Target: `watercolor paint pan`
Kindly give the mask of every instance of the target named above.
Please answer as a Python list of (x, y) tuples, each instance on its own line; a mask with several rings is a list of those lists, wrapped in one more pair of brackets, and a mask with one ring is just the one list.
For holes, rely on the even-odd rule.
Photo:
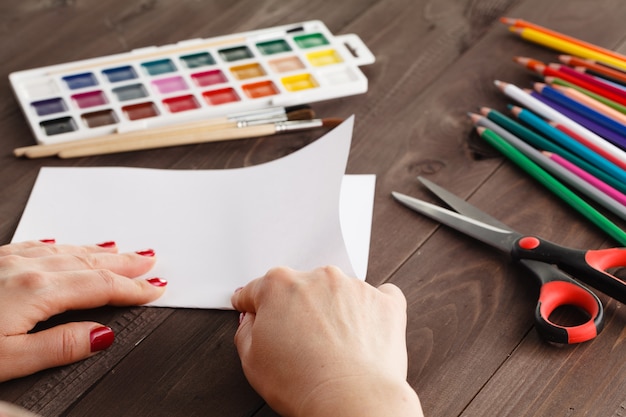
[(303, 22), (211, 38), (188, 40), (169, 45), (144, 48), (124, 53), (15, 72), (9, 75), (11, 86), (38, 143), (43, 144), (57, 143), (111, 134), (177, 124), (272, 107), (306, 104), (365, 93), (369, 82), (359, 67), (375, 62), (375, 57), (356, 34), (333, 35), (321, 20)]

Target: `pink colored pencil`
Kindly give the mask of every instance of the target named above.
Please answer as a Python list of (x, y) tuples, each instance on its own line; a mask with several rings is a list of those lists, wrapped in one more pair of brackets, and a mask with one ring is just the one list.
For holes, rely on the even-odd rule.
[(557, 163), (588, 183), (626, 207), (626, 195), (600, 180), (557, 154), (545, 152), (545, 154), (552, 160)]

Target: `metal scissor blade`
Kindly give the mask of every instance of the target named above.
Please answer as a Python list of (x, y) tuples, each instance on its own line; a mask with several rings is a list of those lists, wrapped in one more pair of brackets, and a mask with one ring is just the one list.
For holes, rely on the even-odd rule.
[(464, 215), (504, 230), (518, 233), (507, 225), (503, 223), (464, 200), (453, 194), (447, 190), (424, 177), (418, 176), (417, 179), (433, 193), (450, 207), (457, 212)]
[(506, 253), (510, 252), (514, 242), (520, 235), (515, 232), (497, 227), (458, 213), (412, 197), (396, 192), (392, 192), (393, 197), (401, 203), (415, 211), (427, 216), (478, 240), (488, 244)]

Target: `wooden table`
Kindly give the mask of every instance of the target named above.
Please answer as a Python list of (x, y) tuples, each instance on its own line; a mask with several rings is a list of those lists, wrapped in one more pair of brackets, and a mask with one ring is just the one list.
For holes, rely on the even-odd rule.
[[(9, 243), (41, 166), (130, 166), (181, 169), (221, 169), (253, 165), (284, 156), (314, 140), (319, 133), (292, 134), (289, 138), (264, 138), (181, 147), (70, 160), (29, 160), (13, 158), (11, 149), (34, 142), (8, 83), (9, 72), (128, 51), (135, 48), (207, 37), (321, 18), (334, 34), (357, 33), (375, 54), (378, 62), (363, 69), (370, 82), (368, 94), (315, 104), (314, 109), (322, 117), (357, 117), (348, 170), (352, 174), (377, 174), (368, 281), (374, 285), (390, 281), (402, 288), (408, 298), (409, 381), (419, 393), (427, 416), (626, 416), (626, 313), (620, 304), (600, 294), (606, 308), (606, 328), (596, 340), (576, 346), (558, 347), (542, 342), (532, 324), (538, 288), (519, 267), (489, 248), (410, 211), (391, 200), (392, 189), (426, 199), (433, 199), (414, 179), (423, 174), (519, 230), (578, 248), (597, 248), (615, 245), (608, 237), (477, 138), (465, 113), (486, 105), (503, 111), (509, 101), (493, 87), (494, 78), (529, 87), (536, 78), (512, 62), (514, 54), (554, 62), (557, 53), (517, 40), (497, 19), (503, 15), (524, 18), (606, 47), (626, 51), (626, 2), (619, 0), (452, 0), (238, 1), (164, 0), (86, 0), (69, 2), (5, 2), (0, 8), (0, 79), (0, 129), (3, 145), (0, 155), (0, 243)], [(17, 403), (45, 416), (275, 416), (245, 381), (232, 340), (239, 318), (235, 312), (134, 307), (68, 313), (52, 321), (94, 319), (112, 326), (118, 337), (111, 349), (80, 363), (0, 384), (0, 399)]]

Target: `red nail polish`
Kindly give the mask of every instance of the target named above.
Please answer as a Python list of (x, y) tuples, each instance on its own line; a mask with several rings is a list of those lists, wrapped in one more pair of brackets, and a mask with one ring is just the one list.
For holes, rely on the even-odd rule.
[(54, 239), (40, 239), (40, 242), (48, 244), (52, 244), (56, 243), (56, 240)]
[(115, 337), (112, 329), (108, 327), (103, 326), (98, 328), (93, 329), (90, 333), (90, 338), (91, 352), (96, 352), (104, 350), (111, 346), (113, 342)]
[(148, 249), (144, 250), (138, 251), (136, 253), (143, 256), (151, 257), (155, 256), (155, 251), (152, 249)]
[(167, 285), (167, 280), (160, 278), (158, 278), (154, 277), (156, 278), (151, 278), (146, 280), (146, 281), (155, 286), (159, 287), (163, 287)]
[(117, 246), (115, 241), (105, 241), (107, 242), (102, 242), (97, 244), (97, 246), (99, 246), (103, 248), (109, 248)]

